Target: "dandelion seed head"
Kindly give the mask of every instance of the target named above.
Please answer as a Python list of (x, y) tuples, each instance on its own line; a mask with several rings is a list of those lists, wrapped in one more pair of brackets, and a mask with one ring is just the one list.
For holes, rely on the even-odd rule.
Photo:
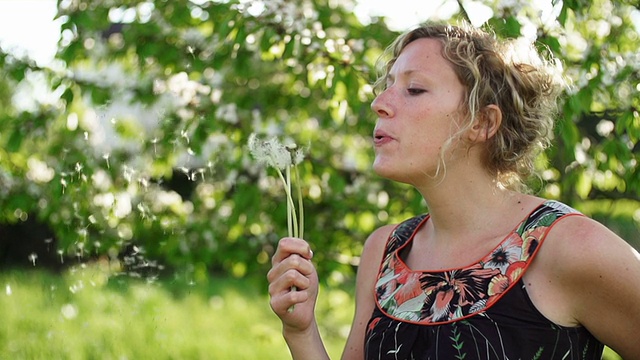
[(272, 159), (274, 166), (280, 169), (284, 169), (288, 166), (292, 166), (291, 156), (289, 151), (283, 144), (279, 142), (277, 138), (271, 138), (268, 142), (269, 154)]
[(298, 149), (294, 152), (293, 157), (293, 164), (296, 165), (300, 164), (303, 160), (305, 155), (303, 149)]
[(253, 157), (260, 163), (266, 164), (281, 170), (293, 164), (291, 154), (285, 145), (283, 145), (276, 137), (266, 140), (261, 140), (255, 134), (251, 134), (249, 138), (248, 145), (250, 151)]
[(258, 139), (255, 133), (252, 133), (248, 140), (248, 145), (251, 155), (260, 163), (268, 163), (268, 159), (267, 148), (265, 142)]

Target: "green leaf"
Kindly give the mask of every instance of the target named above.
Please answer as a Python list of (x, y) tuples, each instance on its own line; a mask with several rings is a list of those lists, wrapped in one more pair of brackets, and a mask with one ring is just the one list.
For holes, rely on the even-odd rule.
[(67, 88), (63, 93), (61, 96), (61, 100), (62, 99), (67, 103), (65, 104), (69, 105), (73, 102), (74, 96), (73, 90), (69, 88)]
[(492, 18), (487, 22), (495, 32), (504, 38), (518, 38), (521, 34), (521, 25), (517, 19), (513, 16), (508, 16), (505, 18)]
[(20, 148), (25, 135), (18, 130), (13, 129), (15, 130), (13, 131), (12, 131), (8, 141), (7, 142), (7, 151), (10, 152), (17, 152)]

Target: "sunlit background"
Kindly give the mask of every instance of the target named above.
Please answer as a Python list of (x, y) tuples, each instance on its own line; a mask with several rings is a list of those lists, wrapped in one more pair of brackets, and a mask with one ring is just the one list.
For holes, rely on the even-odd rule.
[[(56, 12), (56, 0), (0, 0), (0, 44), (16, 53), (27, 53), (41, 65), (47, 64), (54, 56), (59, 35), (59, 23), (54, 20)], [(364, 23), (371, 16), (384, 16), (390, 28), (398, 30), (403, 30), (413, 25), (430, 18), (448, 18), (459, 9), (457, 1), (453, 0), (428, 1), (400, 0), (391, 1), (383, 0), (359, 0), (354, 12)], [(466, 1), (465, 4), (468, 14), (475, 25), (479, 25), (492, 16), (492, 10), (485, 5), (472, 1)], [(542, 18), (554, 19), (562, 2), (553, 7), (550, 0), (535, 2), (542, 12)], [(532, 26), (530, 31), (534, 32), (536, 28)], [(522, 31), (527, 36), (527, 29)]]
[(54, 19), (56, 12), (56, 0), (0, 0), (0, 43), (5, 48), (17, 54), (27, 53), (42, 66), (48, 63), (54, 56), (59, 35), (59, 25)]
[[(179, 58), (186, 54), (185, 63), (159, 77), (151, 97), (156, 100), (159, 107), (142, 107), (139, 96), (134, 104), (124, 103), (123, 96), (99, 98), (105, 93), (104, 85), (116, 95), (129, 94), (134, 90), (146, 90), (143, 85), (152, 75), (136, 73), (141, 68), (134, 66), (134, 71), (126, 72), (118, 67), (143, 53), (127, 58), (112, 52), (104, 56), (92, 50), (95, 43), (89, 42), (80, 47), (87, 54), (67, 51), (66, 63), (53, 61), (61, 35), (60, 26), (64, 21), (55, 20), (58, 0), (0, 0), (0, 48), (19, 57), (26, 54), (56, 78), (55, 71), (70, 69), (81, 80), (91, 80), (79, 85), (76, 77), (57, 87), (64, 90), (68, 87), (78, 91), (62, 101), (60, 94), (51, 94), (52, 88), (40, 71), (23, 70), (24, 80), (10, 85), (11, 106), (25, 113), (21, 117), (0, 123), (0, 130), (10, 134), (13, 129), (30, 129), (32, 117), (43, 123), (49, 120), (53, 125), (52, 138), (46, 142), (50, 151), (59, 141), (67, 146), (66, 140), (75, 139), (80, 144), (88, 143), (78, 151), (69, 151), (71, 160), (61, 160), (44, 152), (23, 151), (24, 159), (22, 166), (26, 171), (22, 182), (29, 184), (36, 194), (46, 200), (37, 203), (37, 208), (44, 212), (50, 208), (56, 210), (46, 213), (56, 220), (55, 226), (63, 229), (63, 224), (58, 213), (69, 215), (73, 205), (88, 203), (87, 208), (81, 208), (80, 215), (92, 214), (87, 219), (78, 215), (77, 227), (64, 227), (69, 233), (63, 247), (72, 258), (76, 249), (73, 237), (86, 238), (94, 213), (101, 218), (95, 229), (117, 230), (119, 237), (128, 241), (133, 237), (136, 226), (157, 215), (160, 220), (148, 221), (170, 239), (171, 244), (179, 244), (188, 250), (174, 250), (176, 254), (180, 253), (189, 266), (183, 282), (174, 281), (183, 274), (177, 271), (156, 284), (155, 269), (144, 255), (144, 247), (131, 246), (132, 254), (147, 266), (148, 274), (130, 266), (125, 273), (131, 277), (123, 280), (125, 272), (119, 267), (110, 268), (111, 263), (103, 261), (93, 263), (81, 272), (74, 267), (62, 276), (16, 271), (0, 272), (0, 317), (7, 326), (0, 326), (0, 358), (5, 358), (3, 350), (13, 352), (44, 348), (43, 343), (62, 345), (51, 347), (50, 351), (59, 351), (40, 358), (71, 358), (63, 354), (99, 354), (104, 358), (158, 358), (147, 355), (154, 351), (173, 358), (184, 358), (184, 351), (190, 351), (194, 358), (210, 358), (209, 348), (235, 356), (226, 358), (256, 358), (250, 355), (244, 356), (242, 351), (272, 355), (268, 358), (282, 358), (287, 352), (280, 335), (280, 325), (269, 310), (263, 284), (253, 284), (254, 279), (238, 280), (249, 273), (263, 279), (262, 274), (251, 270), (267, 264), (269, 258), (266, 249), (259, 241), (266, 241), (274, 223), (264, 209), (246, 200), (257, 197), (257, 187), (247, 185), (254, 177), (237, 181), (238, 168), (255, 177), (254, 168), (239, 160), (243, 157), (235, 152), (245, 134), (237, 131), (239, 115), (251, 120), (250, 129), (264, 125), (265, 129), (272, 129), (276, 120), (291, 127), (287, 129), (314, 139), (329, 138), (336, 140), (324, 143), (326, 150), (314, 158), (326, 161), (306, 168), (309, 188), (309, 218), (314, 215), (322, 221), (327, 219), (316, 215), (330, 214), (332, 220), (344, 218), (337, 229), (334, 243), (313, 244), (331, 251), (317, 251), (316, 260), (323, 255), (328, 266), (323, 266), (329, 288), (325, 289), (317, 312), (323, 315), (323, 330), (328, 336), (330, 353), (339, 355), (352, 315), (352, 278), (344, 275), (346, 270), (353, 271), (352, 265), (357, 263), (360, 250), (360, 235), (371, 231), (378, 220), (387, 221), (390, 213), (399, 218), (406, 216), (408, 200), (394, 195), (402, 192), (389, 192), (366, 180), (363, 169), (370, 165), (366, 153), (371, 145), (361, 134), (339, 134), (335, 128), (346, 122), (355, 133), (357, 112), (345, 117), (347, 104), (361, 104), (361, 93), (345, 94), (346, 84), (355, 84), (365, 89), (371, 88), (358, 83), (359, 78), (344, 75), (359, 75), (357, 69), (344, 67), (352, 72), (339, 73), (333, 63), (323, 62), (297, 64), (298, 58), (283, 54), (284, 49), (277, 40), (263, 52), (257, 50), (259, 34), (266, 34), (265, 39), (276, 38), (273, 34), (256, 31), (237, 41), (245, 41), (248, 50), (271, 61), (278, 56), (288, 57), (291, 67), (281, 73), (267, 60), (264, 68), (278, 75), (270, 77), (259, 71), (238, 70), (230, 65), (234, 60), (221, 66), (209, 63), (212, 57), (203, 55), (204, 65), (192, 61), (191, 44), (205, 38), (200, 34), (188, 32), (193, 25), (181, 24), (185, 33), (179, 43), (165, 42), (163, 50), (174, 50)], [(448, 19), (461, 11), (459, 3), (463, 4), (467, 16), (474, 25), (479, 26), (494, 16), (502, 17), (506, 9), (524, 7), (536, 14), (535, 22), (523, 15), (513, 15), (518, 26), (518, 34), (534, 40), (540, 27), (559, 29), (557, 19), (563, 5), (561, 0), (517, 0), (483, 1), (496, 4), (493, 9), (474, 0), (356, 0), (356, 5), (348, 12), (353, 12), (362, 23), (377, 24), (372, 17), (384, 17), (389, 29), (401, 31), (428, 19)], [(621, 107), (640, 86), (632, 81), (622, 82), (617, 76), (625, 68), (637, 68), (638, 60), (637, 51), (619, 55), (602, 54), (603, 74), (607, 79), (596, 78), (592, 84), (588, 82), (594, 77), (597, 60), (591, 59), (594, 68), (580, 66), (594, 41), (608, 41), (609, 30), (616, 28), (608, 10), (594, 5), (596, 15), (591, 22), (562, 28), (562, 35), (553, 34), (547, 39), (558, 40), (557, 47), (563, 51), (569, 66), (573, 65), (571, 76), (576, 80), (576, 87), (583, 89), (584, 97), (574, 96), (578, 101), (571, 112), (584, 117), (602, 109), (605, 105)], [(576, 139), (567, 143), (575, 145), (576, 156), (572, 169), (582, 169), (576, 192), (585, 199), (594, 183), (607, 191), (625, 183), (609, 167), (604, 151), (597, 153), (599, 143), (591, 143), (588, 137), (580, 138), (576, 128)], [(636, 200), (624, 203), (618, 199), (612, 201), (617, 207), (598, 201), (583, 202), (580, 210), (600, 215), (610, 221), (622, 218), (617, 226), (636, 240), (640, 223), (640, 209)], [(189, 184), (194, 183), (195, 195), (184, 201), (180, 194), (149, 183), (150, 165), (155, 166), (153, 175), (158, 176), (156, 169), (174, 168), (188, 175)], [(362, 38), (382, 40), (367, 33), (357, 35), (349, 42), (337, 35), (325, 40), (326, 33), (313, 40), (327, 48), (330, 55), (351, 61), (355, 53), (364, 49)], [(283, 96), (294, 99), (292, 109), (248, 113), (255, 97), (274, 94), (283, 95), (278, 89), (292, 90)], [(191, 141), (203, 143), (199, 156), (203, 159), (211, 158), (206, 151), (216, 148), (222, 154), (215, 161), (227, 156), (232, 160), (219, 163), (231, 171), (220, 171), (214, 178), (212, 167), (194, 163)], [(108, 8), (109, 23), (135, 23), (136, 7), (145, 8), (153, 1), (140, 1), (128, 8)], [(205, 263), (199, 260), (215, 254), (217, 262), (224, 258), (229, 277), (222, 277), (217, 272), (208, 280)], [(207, 117), (198, 118), (198, 128), (210, 137), (199, 139), (185, 129), (189, 112), (206, 109)], [(561, 194), (561, 173), (554, 167), (544, 172), (544, 179), (549, 182), (545, 191), (554, 196)], [(257, 16), (265, 11), (265, 4), (283, 3), (287, 0), (238, 0), (250, 15)], [(243, 87), (229, 86), (227, 98), (221, 98), (222, 90), (215, 88), (222, 80), (220, 68), (238, 76), (232, 84), (241, 84), (254, 91), (241, 92)], [(600, 139), (607, 138), (616, 128), (610, 118), (594, 116), (589, 121), (598, 121), (595, 131)], [(117, 149), (129, 144), (149, 146), (138, 155), (136, 146), (123, 152), (134, 155), (132, 163), (117, 159)], [(22, 257), (23, 264), (38, 270), (44, 267), (44, 257), (32, 252)], [(14, 216), (23, 221), (29, 216), (21, 210), (19, 192), (15, 191), (10, 199), (16, 208)], [(253, 338), (262, 348), (247, 347), (233, 348), (237, 343), (227, 339), (240, 339)], [(625, 144), (618, 135), (608, 143), (622, 148), (608, 149), (608, 154), (625, 153)], [(184, 153), (187, 159), (162, 162), (163, 154), (170, 154), (176, 148)], [(164, 54), (154, 54), (152, 61), (147, 63), (153, 69), (160, 71), (166, 70), (159, 62)], [(335, 98), (325, 99), (316, 94), (312, 106), (305, 102), (311, 91), (319, 90), (322, 95), (329, 93)], [(640, 10), (633, 9), (630, 16), (636, 29), (640, 29)], [(233, 187), (245, 195), (229, 199), (221, 195)], [(336, 90), (323, 87), (328, 76), (343, 87)], [(16, 132), (29, 141), (40, 136), (29, 130)], [(189, 0), (193, 3), (225, 4), (228, 0)], [(48, 104), (51, 111), (58, 111), (67, 106), (60, 118), (38, 110), (47, 109)], [(306, 69), (313, 77), (313, 84), (293, 69)], [(260, 190), (265, 190), (269, 184), (267, 176), (262, 176)], [(202, 335), (213, 330), (218, 334), (202, 342)], [(207, 119), (217, 119), (219, 127), (207, 126)], [(364, 211), (353, 212), (351, 204), (363, 205)], [(163, 128), (153, 133), (147, 128), (150, 123)], [(167, 119), (180, 119), (177, 126), (164, 126), (170, 123)], [(254, 102), (266, 104), (274, 98), (264, 97)], [(171, 102), (164, 110), (162, 100), (176, 100), (178, 106)], [(76, 0), (60, 0), (63, 9)], [(229, 221), (231, 214), (252, 211), (249, 215), (244, 213)], [(247, 240), (243, 232), (245, 227), (249, 229), (252, 237)], [(211, 224), (226, 225), (227, 221), (232, 224), (222, 230)], [(322, 136), (317, 135), (321, 120), (324, 121)], [(83, 196), (74, 197), (73, 188), (78, 188)], [(343, 0), (327, 0), (328, 4), (342, 4)], [(278, 199), (277, 193), (272, 192), (265, 199)], [(326, 230), (326, 225), (316, 225), (323, 235)], [(96, 242), (98, 247), (106, 248), (112, 244)], [(89, 180), (81, 180), (88, 173), (95, 173)], [(239, 244), (253, 247), (251, 251), (245, 251)], [(612, 10), (614, 1), (603, 0)], [(212, 239), (219, 234), (224, 234), (224, 240)], [(60, 58), (64, 58), (65, 46), (61, 46)], [(63, 250), (59, 250), (61, 264), (69, 265), (62, 260)], [(596, 161), (604, 168), (590, 166)], [(188, 0), (177, 0), (176, 4), (185, 4)], [(634, 36), (631, 40), (638, 40), (638, 35), (630, 29)], [(105, 237), (105, 242), (112, 241), (115, 237)], [(351, 177), (348, 185), (341, 179)], [(47, 127), (40, 124), (35, 129), (40, 130)], [(402, 203), (402, 208), (388, 205)], [(609, 101), (604, 104), (598, 101), (604, 98)], [(368, 113), (370, 108), (365, 104), (364, 111)], [(78, 150), (73, 143), (69, 143), (72, 149)], [(352, 181), (357, 171), (358, 181)], [(186, 228), (194, 228), (193, 232), (186, 232)], [(96, 5), (107, 1), (95, 0)], [(310, 233), (313, 227), (309, 226), (305, 229)], [(82, 64), (87, 58), (91, 64)], [(335, 168), (337, 162), (344, 168)], [(59, 187), (65, 196), (59, 196)], [(251, 24), (259, 22), (249, 18)], [(275, 104), (270, 110), (281, 107)], [(318, 114), (327, 117), (319, 120)], [(34, 355), (21, 358), (38, 358)], [(310, 37), (299, 31), (309, 41)], [(97, 100), (91, 104), (95, 93)], [(108, 348), (114, 353), (104, 353)], [(215, 14), (227, 14), (226, 10)], [(144, 282), (136, 282), (140, 276)], [(608, 360), (618, 358), (604, 356)], [(370, 134), (368, 127), (363, 133)], [(131, 2), (114, 1), (119, 4)], [(337, 211), (326, 211), (329, 207)], [(50, 244), (52, 238), (44, 240)], [(14, 336), (18, 332), (25, 336)], [(140, 343), (150, 345), (143, 348)], [(142, 21), (142, 27), (149, 29)], [(155, 43), (147, 40), (147, 45)], [(363, 63), (362, 56), (357, 61)], [(271, 78), (285, 79), (276, 81)], [(251, 58), (245, 54), (245, 60)], [(79, 136), (81, 130), (84, 137)]]
[[(0, 0), (0, 44), (12, 49), (19, 53), (27, 53), (35, 60), (42, 64), (48, 63), (54, 56), (59, 35), (59, 23), (54, 20), (56, 12), (56, 0)], [(364, 22), (369, 16), (384, 16), (387, 20), (388, 25), (391, 29), (402, 30), (413, 25), (430, 18), (448, 18), (458, 10), (458, 3), (454, 0), (424, 1), (408, 0), (359, 0), (354, 12)], [(478, 26), (492, 16), (492, 10), (479, 2), (471, 1), (464, 1), (469, 17)], [(562, 2), (558, 1), (554, 8), (550, 0), (534, 2), (542, 11), (542, 20), (555, 18)], [(634, 15), (637, 24), (640, 29), (640, 11), (636, 11)], [(509, 2), (505, 1), (503, 5), (507, 6)], [(528, 34), (525, 28), (522, 33)], [(533, 26), (530, 31), (536, 31)]]

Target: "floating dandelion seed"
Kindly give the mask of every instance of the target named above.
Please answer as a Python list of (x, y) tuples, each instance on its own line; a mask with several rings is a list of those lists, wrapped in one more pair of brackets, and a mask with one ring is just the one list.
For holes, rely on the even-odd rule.
[(7, 284), (5, 288), (5, 292), (7, 296), (8, 296), (12, 295), (12, 291), (11, 286)]
[(188, 130), (182, 129), (180, 133), (181, 137), (185, 139), (187, 144), (191, 143), (190, 142), (189, 135), (187, 131)]
[(153, 138), (151, 141), (152, 145), (153, 143), (154, 151), (154, 155), (157, 155), (157, 144), (159, 141), (159, 139), (157, 138)]
[(205, 175), (204, 177), (205, 169), (203, 168), (199, 168), (193, 172), (192, 179), (194, 181), (196, 180), (196, 176), (199, 175), (202, 181), (205, 181)]
[(34, 267), (36, 265), (36, 261), (38, 257), (39, 256), (35, 253), (31, 253), (28, 257), (28, 258), (32, 263)]
[(177, 138), (175, 138), (170, 141), (171, 145), (172, 143), (173, 149), (173, 153), (175, 153), (177, 149), (180, 145), (180, 140)]
[(110, 153), (106, 153), (102, 156), (103, 158), (104, 159), (105, 159), (107, 167), (107, 169), (110, 169), (110, 164), (109, 160), (110, 156)]
[[(83, 258), (84, 256), (84, 248), (85, 244), (82, 242), (78, 242), (76, 246), (77, 246), (76, 256), (77, 256), (79, 260)], [(85, 238), (86, 238), (86, 229), (80, 229), (78, 232), (79, 235)]]
[(69, 287), (69, 291), (74, 294), (79, 292), (80, 291), (84, 288), (84, 283), (80, 280), (79, 280), (74, 284), (73, 284)]

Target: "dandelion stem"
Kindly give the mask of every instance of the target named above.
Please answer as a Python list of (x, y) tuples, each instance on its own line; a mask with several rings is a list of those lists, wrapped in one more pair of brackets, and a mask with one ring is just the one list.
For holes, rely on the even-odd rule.
[(288, 199), (287, 206), (287, 218), (289, 226), (292, 226), (293, 230), (293, 237), (299, 237), (298, 231), (297, 218), (295, 206), (292, 195), (291, 172), (291, 166), (287, 166), (285, 170), (287, 183), (286, 185), (287, 189), (287, 195)]
[(280, 169), (276, 167), (278, 175), (283, 183), (287, 199), (287, 214), (288, 232), (288, 236), (293, 237), (298, 237), (298, 231), (297, 224), (292, 220), (297, 218), (297, 215), (291, 191), (290, 170), (288, 166), (285, 171), (287, 175), (285, 176)]
[(300, 174), (297, 165), (294, 165), (295, 180), (296, 182), (298, 198), (298, 204), (299, 224), (298, 229), (299, 227), (299, 234), (298, 234), (300, 238), (304, 238), (304, 212), (302, 192)]

